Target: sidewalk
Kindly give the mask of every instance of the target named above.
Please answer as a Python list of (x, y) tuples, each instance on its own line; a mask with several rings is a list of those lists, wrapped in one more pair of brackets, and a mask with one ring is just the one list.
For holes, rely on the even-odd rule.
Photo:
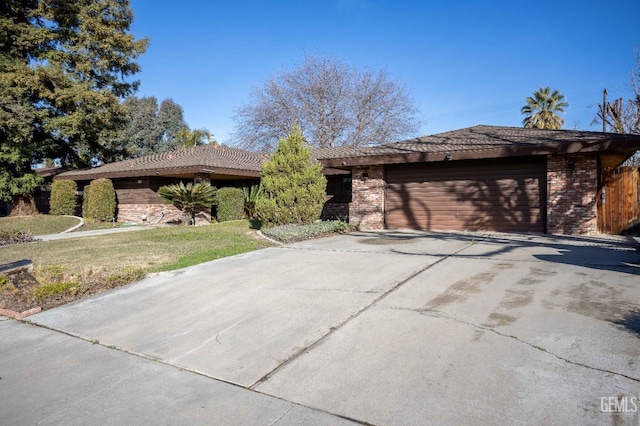
[(37, 239), (44, 241), (49, 241), (62, 239), (86, 237), (109, 234), (116, 233), (139, 231), (157, 228), (160, 226), (152, 225), (139, 225), (141, 226), (117, 227), (107, 229), (103, 229), (87, 231), (82, 231), (63, 233), (36, 236)]
[(313, 424), (332, 425), (346, 425), (352, 423), (339, 417), (237, 386), (196, 373), (90, 341), (80, 339), (52, 330), (0, 316), (0, 410), (3, 424), (49, 424), (70, 425), (93, 424), (165, 424), (284, 425)]

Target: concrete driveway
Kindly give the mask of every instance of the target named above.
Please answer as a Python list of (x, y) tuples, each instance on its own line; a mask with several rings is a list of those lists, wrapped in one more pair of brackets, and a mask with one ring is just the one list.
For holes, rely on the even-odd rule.
[(379, 233), (359, 233), (271, 248), (151, 277), (128, 287), (29, 317), (27, 323), (0, 321), (0, 410), (9, 423), (130, 423), (143, 418), (147, 423), (302, 424), (345, 424), (351, 422), (382, 424), (640, 424), (640, 257), (635, 240), (622, 238), (585, 238), (500, 234), (451, 234), (384, 231)]

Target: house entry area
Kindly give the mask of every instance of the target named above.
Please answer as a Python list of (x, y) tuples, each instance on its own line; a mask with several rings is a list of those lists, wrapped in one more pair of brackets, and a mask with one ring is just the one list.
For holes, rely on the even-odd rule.
[(546, 214), (546, 157), (516, 157), (486, 160), (476, 160), (390, 165), (386, 167), (385, 224), (387, 228), (407, 228), (425, 230), (486, 231), (517, 232), (545, 232)]

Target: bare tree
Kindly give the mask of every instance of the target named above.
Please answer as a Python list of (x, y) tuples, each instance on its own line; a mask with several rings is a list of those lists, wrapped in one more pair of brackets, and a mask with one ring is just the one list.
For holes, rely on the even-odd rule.
[[(603, 126), (603, 131), (608, 131), (625, 134), (640, 134), (640, 50), (635, 49), (636, 63), (636, 67), (631, 74), (631, 84), (634, 91), (635, 99), (630, 99), (626, 100), (622, 97), (617, 99), (612, 103), (606, 100), (607, 91), (605, 89), (603, 93), (603, 103), (598, 105), (598, 111), (592, 123), (592, 124), (601, 123)], [(634, 155), (623, 164), (629, 166), (640, 165), (640, 151), (637, 151)]]
[(635, 50), (636, 62), (636, 68), (632, 71), (631, 78), (632, 87), (633, 87), (636, 98), (636, 102), (640, 102), (640, 49), (636, 48)]
[(239, 108), (234, 117), (236, 124), (234, 139), (238, 145), (248, 149), (272, 151), (277, 144), (278, 140), (287, 136), (296, 123), (301, 127), (306, 143), (316, 147), (326, 147), (346, 145), (355, 146), (369, 146), (393, 141), (417, 133), (419, 125), (417, 107), (404, 86), (394, 80), (384, 71), (359, 70), (351, 67), (339, 59), (325, 56), (307, 56), (301, 65), (292, 71), (283, 71), (267, 81), (252, 93), (252, 102)]
[(594, 123), (602, 123), (604, 120), (604, 129), (615, 133), (628, 134), (640, 134), (640, 106), (638, 101), (630, 100), (625, 101), (622, 97), (612, 103), (608, 102), (598, 105), (598, 110), (596, 118), (594, 118)]

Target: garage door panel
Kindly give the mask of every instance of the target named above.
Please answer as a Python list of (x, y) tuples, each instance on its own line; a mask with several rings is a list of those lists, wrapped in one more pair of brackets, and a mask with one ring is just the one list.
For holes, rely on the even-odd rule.
[(472, 188), (468, 185), (457, 185), (449, 188), (435, 187), (424, 186), (424, 187), (411, 188), (410, 192), (406, 190), (399, 190), (389, 187), (387, 191), (387, 199), (400, 200), (406, 199), (409, 192), (412, 197), (429, 197), (436, 201), (448, 196), (454, 196), (461, 201), (466, 198), (473, 199), (479, 199), (479, 195), (488, 195), (492, 199), (497, 198), (501, 198), (505, 200), (521, 200), (531, 200), (537, 204), (538, 195), (532, 192), (537, 192), (537, 185), (530, 185), (523, 187), (514, 187), (506, 185), (500, 188), (495, 187)]
[(520, 159), (514, 161), (484, 160), (444, 163), (426, 163), (415, 165), (391, 166), (387, 167), (386, 212), (386, 223), (388, 228), (403, 228), (449, 230), (544, 231), (544, 202), (545, 162)]

